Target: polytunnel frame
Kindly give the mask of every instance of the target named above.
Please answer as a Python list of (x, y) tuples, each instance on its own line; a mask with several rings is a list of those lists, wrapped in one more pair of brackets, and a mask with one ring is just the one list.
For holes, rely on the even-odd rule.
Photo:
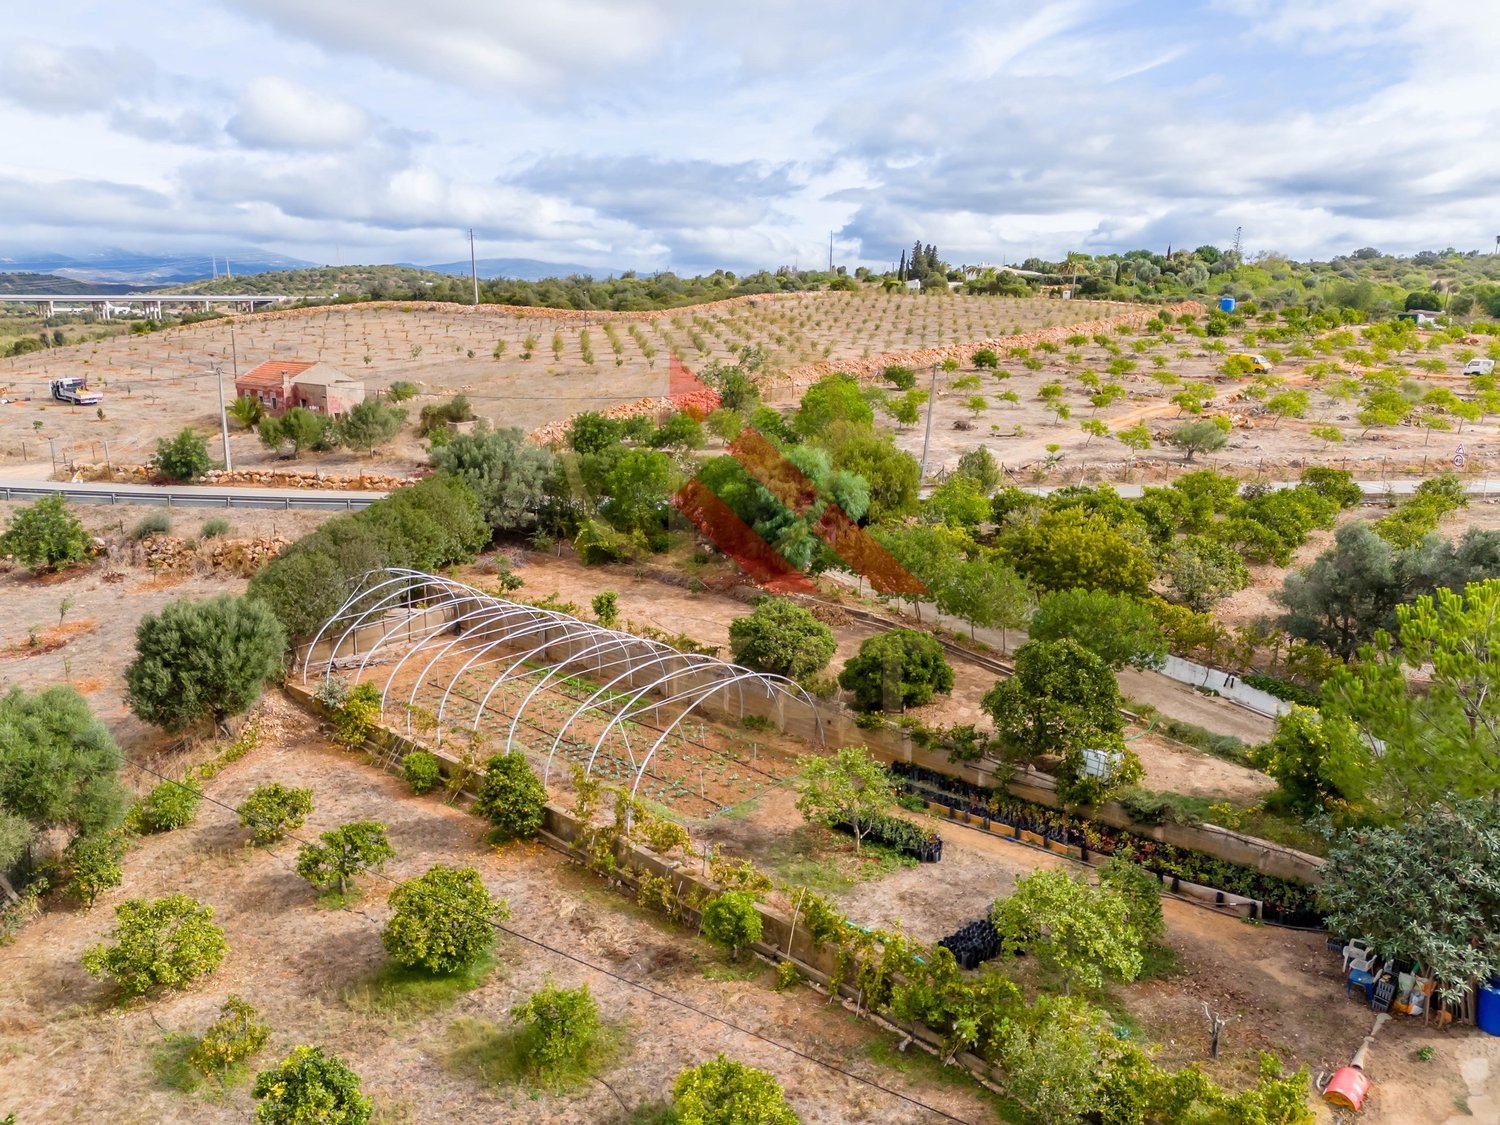
[[(639, 760), (626, 738), (626, 748), (636, 769), (629, 796), (634, 799), (657, 751), (680, 724), (712, 697), (730, 688), (738, 689), (742, 716), (746, 685), (760, 685), (767, 699), (779, 696), (802, 700), (813, 715), (819, 744), (825, 744), (822, 718), (811, 695), (795, 681), (704, 654), (681, 652), (659, 641), (589, 623), (564, 613), (501, 598), (460, 581), (405, 567), (366, 572), (337, 612), (321, 626), (304, 652), (301, 681), (306, 688), (315, 663), (321, 663), (324, 683), (335, 674), (344, 644), (354, 637), (354, 655), (359, 656), (359, 632), (369, 625), (379, 627), (394, 608), (406, 610), (361, 657), (356, 674), (361, 678), (379, 653), (391, 643), (409, 646), (387, 673), (380, 697), (383, 712), (398, 674), (414, 656), (433, 648), (407, 699), (406, 730), (411, 734), (414, 702), (432, 670), (477, 627), (502, 626), (501, 636), (481, 644), (449, 678), (436, 714), (439, 746), (447, 703), (460, 679), (494, 650), (540, 635), (540, 641), (511, 660), (478, 702), (471, 730), (478, 730), (491, 697), (505, 684), (539, 676), (515, 709), (504, 742), (509, 753), (528, 707), (544, 688), (581, 660), (610, 653), (610, 661), (586, 666), (595, 677), (623, 662), (628, 667), (584, 698), (557, 728), (543, 768), (544, 783), (567, 731), (601, 699), (612, 699), (612, 688), (653, 666), (663, 669), (644, 685), (626, 689), (634, 692), (610, 717), (592, 746), (584, 771), (588, 776), (609, 733), (631, 718), (677, 704), (682, 705)], [(437, 623), (412, 631), (412, 618), (438, 612)], [(707, 685), (695, 679), (681, 691), (672, 685), (679, 677), (714, 675)], [(566, 645), (566, 655), (548, 660), (544, 654), (558, 645)], [(315, 652), (326, 637), (330, 645), (327, 656), (315, 661)], [(504, 628), (514, 618), (522, 619), (518, 628)], [(646, 649), (638, 656), (629, 651), (635, 645)]]

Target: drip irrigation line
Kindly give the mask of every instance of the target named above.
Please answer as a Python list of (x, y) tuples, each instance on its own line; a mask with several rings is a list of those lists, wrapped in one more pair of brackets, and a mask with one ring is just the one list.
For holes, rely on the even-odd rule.
[[(882, 1093), (957, 1125), (976, 1125), (953, 1114), (806, 1052), (789, 1044), (733, 1022), (677, 997), (553, 945), (544, 940), (521, 932), (491, 918), (476, 914), (460, 904), (445, 900), (444, 905), (455, 913), (490, 926), (495, 930), (693, 1014)], [(230, 813), (238, 820), (242, 816), (235, 807), (141, 763), (127, 761), (126, 764), (163, 782), (197, 793), (200, 799)], [(408, 885), (405, 881), (360, 863), (355, 870), (398, 888)], [(302, 845), (316, 843), (287, 831), (283, 839)], [(342, 909), (379, 925), (379, 920), (362, 911), (352, 910), (346, 905)], [(290, 863), (290, 857), (276, 856), (284, 865)]]

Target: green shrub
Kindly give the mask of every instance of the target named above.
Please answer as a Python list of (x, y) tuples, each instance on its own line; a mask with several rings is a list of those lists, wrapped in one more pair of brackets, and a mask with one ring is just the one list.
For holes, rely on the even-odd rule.
[(125, 996), (136, 997), (160, 987), (180, 989), (217, 968), (228, 950), (222, 929), (213, 923), (214, 909), (182, 894), (153, 900), (132, 899), (115, 907), (116, 923), (112, 933), (116, 944), (91, 946), (83, 955), (83, 966), (92, 976), (112, 978)]
[(816, 675), (825, 668), (836, 650), (836, 642), (829, 627), (816, 619), (811, 612), (786, 598), (768, 597), (760, 600), (751, 615), (732, 620), (729, 630), (731, 652), (735, 661), (750, 668), (803, 681)]
[(360, 1078), (337, 1056), (324, 1054), (321, 1047), (297, 1046), (279, 1065), (258, 1075), (252, 1093), (261, 1103), (256, 1109), (255, 1120), (258, 1125), (366, 1125), (372, 1117), (372, 1101), (362, 1094)]
[(92, 538), (68, 508), (66, 500), (60, 495), (44, 498), (16, 513), (5, 533), (0, 536), (0, 553), (9, 556), (38, 573), (56, 570), (73, 563), (86, 561), (92, 554)]
[(183, 428), (174, 438), (159, 440), (150, 465), (162, 476), (171, 481), (186, 482), (194, 480), (206, 473), (212, 465), (204, 438), (189, 428)]
[(254, 788), (236, 809), (242, 825), (252, 829), (252, 842), (256, 845), (265, 845), (275, 842), (301, 826), (313, 807), (313, 791), (309, 788), (288, 787), (278, 782), (272, 782)]
[(407, 881), (389, 895), (389, 904), (395, 911), (382, 934), (383, 945), (398, 964), (442, 975), (459, 972), (474, 964), (492, 944), (495, 934), (494, 925), (510, 916), (507, 901), (491, 897), (476, 869), (436, 865), (419, 878)]
[(761, 940), (763, 922), (753, 896), (747, 891), (728, 891), (708, 901), (702, 910), (702, 931), (707, 939), (730, 950), (732, 959), (737, 959), (742, 948)]
[(204, 539), (211, 539), (220, 537), (227, 534), (231, 531), (231, 524), (228, 519), (221, 517), (214, 517), (204, 522), (200, 531), (200, 537)]
[(549, 985), (535, 992), (511, 1011), (512, 1021), (522, 1026), (517, 1041), (518, 1056), (526, 1071), (549, 1085), (558, 1085), (569, 1075), (585, 1071), (601, 1031), (597, 1005), (586, 983), (573, 990)]
[(440, 762), (436, 755), (424, 750), (418, 750), (405, 755), (402, 760), (403, 774), (412, 791), (419, 795), (425, 794), (436, 788), (441, 781), (441, 771)]
[(163, 511), (157, 511), (148, 514), (135, 524), (129, 534), (129, 538), (133, 541), (140, 541), (155, 535), (166, 535), (171, 531), (172, 523), (170, 513)]
[(140, 825), (144, 831), (153, 833), (170, 831), (186, 826), (193, 820), (202, 798), (202, 791), (190, 783), (167, 780), (154, 787), (139, 807), (138, 814)]
[(545, 787), (531, 768), (523, 751), (515, 751), (489, 759), (474, 807), (477, 813), (490, 819), (495, 826), (497, 835), (504, 839), (525, 839), (534, 836), (542, 827), (547, 794)]
[(929, 702), (935, 694), (949, 694), (954, 684), (953, 672), (944, 655), (941, 643), (930, 634), (908, 629), (894, 629), (867, 639), (862, 644), (858, 654), (847, 662), (838, 679), (840, 686), (854, 693), (854, 707), (861, 711), (899, 711)]

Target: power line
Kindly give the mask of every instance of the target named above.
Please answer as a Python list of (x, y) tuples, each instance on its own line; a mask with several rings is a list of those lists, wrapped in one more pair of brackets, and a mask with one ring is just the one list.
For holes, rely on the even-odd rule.
[[(587, 969), (748, 1037), (776, 1048), (860, 1084), (871, 1088), (958, 1125), (975, 1125), (962, 1118), (794, 1047), (700, 1008), (686, 1001), (628, 977), (496, 921), (476, 914), (461, 905), (448, 900), (443, 904), (455, 913), (487, 924), (497, 931), (544, 950)], [(140, 763), (127, 761), (129, 765), (164, 782), (197, 793), (201, 799), (234, 815), (237, 820), (241, 819), (239, 809)], [(377, 869), (359, 863), (358, 871), (400, 889), (406, 882)], [(304, 846), (315, 842), (287, 831), (284, 838)], [(354, 911), (345, 906), (346, 912), (358, 915), (378, 925), (379, 921), (362, 911)], [(290, 866), (289, 858), (275, 856), (285, 865)], [(251, 817), (252, 822), (260, 823), (259, 818)]]

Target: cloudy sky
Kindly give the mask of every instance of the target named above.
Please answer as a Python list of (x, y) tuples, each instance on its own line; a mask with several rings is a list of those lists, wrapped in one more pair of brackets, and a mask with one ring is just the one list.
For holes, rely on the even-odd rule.
[(645, 270), (767, 267), (824, 262), (831, 230), (839, 263), (883, 266), (919, 237), (956, 263), (1230, 241), (1242, 226), (1244, 249), (1313, 257), (1356, 249), (1489, 248), (1500, 229), (1500, 81), (1500, 5), (1449, 0), (1071, 0), (749, 0), (155, 0), (150, 6), (62, 1), (8, 7), (0, 63), (0, 250), (199, 252), (255, 246), (315, 261), (449, 261), (467, 256), (466, 227), (475, 229), (480, 254)]

